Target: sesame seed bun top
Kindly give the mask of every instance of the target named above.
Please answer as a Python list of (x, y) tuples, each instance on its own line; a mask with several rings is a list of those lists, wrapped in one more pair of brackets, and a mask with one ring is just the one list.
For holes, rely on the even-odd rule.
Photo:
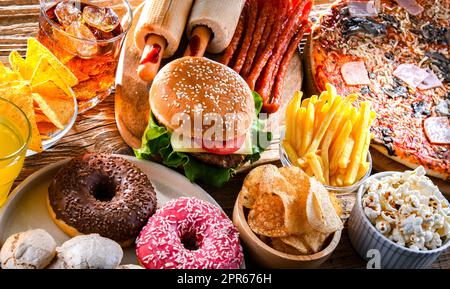
[[(171, 131), (176, 130), (192, 137), (198, 138), (211, 133), (210, 128), (219, 123), (220, 133), (216, 125), (214, 129), (215, 133), (211, 136), (211, 140), (229, 140), (246, 134), (252, 124), (255, 113), (255, 106), (251, 90), (242, 77), (234, 71), (228, 67), (203, 57), (183, 57), (169, 63), (160, 70), (153, 82), (150, 92), (150, 104), (151, 110), (159, 122)], [(193, 125), (203, 119), (202, 125)], [(184, 123), (180, 120), (184, 119)]]

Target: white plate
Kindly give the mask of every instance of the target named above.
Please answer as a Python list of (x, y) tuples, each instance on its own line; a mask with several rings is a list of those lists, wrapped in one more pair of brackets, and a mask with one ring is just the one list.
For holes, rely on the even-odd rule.
[[(23, 181), (12, 193), (12, 195), (7, 203), (0, 211), (0, 244), (3, 244), (8, 237), (15, 233), (33, 229), (42, 228), (51, 234), (59, 246), (70, 238), (55, 225), (48, 212), (46, 201), (46, 196), (48, 192), (48, 187), (53, 177), (62, 165), (70, 161), (67, 159), (48, 166), (36, 172)], [(187, 178), (172, 170), (154, 162), (137, 160), (133, 157), (120, 155), (137, 165), (143, 172), (147, 174), (156, 189), (157, 197), (158, 207), (170, 200), (184, 196), (198, 198), (220, 207), (212, 197), (200, 187), (190, 182)], [(133, 246), (125, 249), (122, 264), (138, 264)]]

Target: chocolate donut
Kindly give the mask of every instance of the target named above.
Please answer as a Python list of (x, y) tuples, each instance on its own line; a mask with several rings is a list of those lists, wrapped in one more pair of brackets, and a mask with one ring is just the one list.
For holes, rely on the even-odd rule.
[(156, 209), (156, 194), (153, 186), (145, 173), (141, 172), (134, 164), (120, 157), (106, 154), (98, 154), (88, 153), (73, 159), (63, 166), (54, 178), (48, 189), (48, 203), (49, 211), (56, 224), (65, 232), (72, 237), (82, 234), (97, 233), (104, 237), (114, 240), (125, 247), (131, 245), (141, 229)]

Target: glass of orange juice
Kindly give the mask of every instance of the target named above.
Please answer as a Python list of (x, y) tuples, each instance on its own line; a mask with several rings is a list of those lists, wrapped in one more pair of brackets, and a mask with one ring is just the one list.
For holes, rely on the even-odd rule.
[(31, 135), (31, 131), (30, 124), (24, 112), (17, 106), (13, 103), (5, 99), (0, 97), (0, 207), (5, 203), (8, 197), (12, 184), (19, 174), (22, 168)]

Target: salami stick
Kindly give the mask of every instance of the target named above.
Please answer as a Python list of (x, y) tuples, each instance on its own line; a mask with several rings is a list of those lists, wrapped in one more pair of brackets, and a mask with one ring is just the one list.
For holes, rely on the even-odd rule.
[(294, 36), (300, 23), (305, 20), (309, 14), (310, 10), (312, 6), (310, 1), (303, 1), (298, 5), (294, 8), (293, 12), (290, 16), (286, 25), (283, 30), (282, 37), (279, 42), (276, 48), (274, 53), (270, 59), (262, 76), (261, 87), (256, 89), (258, 90), (263, 98), (264, 99), (268, 99), (270, 96), (276, 75), (282, 58), (288, 48), (289, 43)]
[(294, 37), (291, 41), (287, 50), (279, 66), (279, 69), (276, 77), (274, 90), (273, 91), (273, 96), (270, 103), (263, 103), (263, 111), (269, 113), (273, 113), (277, 111), (280, 105), (280, 101), (281, 99), (284, 86), (284, 82), (288, 67), (292, 58), (297, 50), (300, 43), (303, 37), (305, 32), (310, 28), (310, 23), (306, 21), (302, 23), (300, 28)]
[(274, 5), (274, 11), (268, 15), (267, 21), (260, 41), (259, 48), (256, 54), (255, 59), (258, 59), (261, 55), (265, 48), (267, 44), (267, 42), (271, 34), (274, 23), (277, 17), (277, 14), (280, 8), (280, 4), (278, 0), (274, 0), (276, 1), (270, 1), (271, 4)]
[(233, 68), (237, 73), (240, 73), (246, 59), (248, 51), (256, 25), (258, 12), (258, 0), (249, 0), (250, 4), (247, 6), (249, 10), (248, 13), (248, 20), (247, 24), (246, 31), (241, 47)]
[(269, 38), (273, 41), (269, 41), (264, 50), (264, 51), (256, 61), (247, 79), (247, 82), (252, 90), (254, 90), (257, 81), (262, 71), (266, 65), (268, 60), (272, 56), (274, 47), (275, 47), (276, 41), (281, 32), (282, 29), (277, 29), (277, 27), (282, 27), (284, 22), (287, 9), (287, 1), (282, 1), (281, 6), (278, 12), (278, 17), (273, 25), (273, 29)]
[[(220, 62), (225, 65), (229, 65), (234, 55), (234, 54), (238, 47), (240, 41), (244, 32), (246, 8), (244, 8), (244, 10), (241, 14), (239, 20), (235, 33), (232, 40), (230, 44), (225, 51), (221, 58)], [(245, 7), (249, 6), (248, 5), (248, 0), (245, 4)]]
[(250, 71), (255, 57), (258, 49), (260, 46), (260, 41), (266, 26), (266, 23), (269, 16), (269, 9), (271, 6), (271, 1), (265, 1), (259, 0), (259, 4), (261, 8), (260, 11), (257, 23), (253, 36), (244, 65), (240, 74), (243, 78), (247, 77)]

